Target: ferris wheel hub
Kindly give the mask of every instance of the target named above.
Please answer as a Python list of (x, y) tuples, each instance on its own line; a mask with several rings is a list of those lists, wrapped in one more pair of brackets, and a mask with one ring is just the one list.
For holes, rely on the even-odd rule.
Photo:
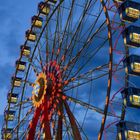
[[(59, 96), (60, 98), (63, 97), (62, 93), (62, 78), (60, 68), (58, 64), (57, 65), (56, 61), (52, 61), (50, 62), (44, 67), (43, 72), (40, 73), (37, 78), (33, 87), (33, 90), (32, 94), (33, 94), (32, 98), (33, 104), (35, 107), (38, 107), (43, 104), (44, 101), (45, 103), (45, 98), (47, 99), (50, 104), (51, 102), (51, 100), (54, 99)], [(61, 98), (63, 99), (65, 98)]]
[(35, 82), (32, 94), (33, 94), (32, 98), (34, 106), (39, 107), (40, 105), (41, 104), (42, 104), (44, 97), (46, 93), (47, 85), (46, 75), (44, 73), (40, 73), (38, 76), (36, 81)]

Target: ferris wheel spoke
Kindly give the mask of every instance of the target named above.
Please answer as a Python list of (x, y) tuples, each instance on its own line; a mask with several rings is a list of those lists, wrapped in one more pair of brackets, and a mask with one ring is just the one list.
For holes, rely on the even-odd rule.
[[(86, 14), (94, 17), (96, 17), (98, 16), (92, 13), (87, 12)], [(76, 3), (74, 4), (80, 7), (85, 8), (83, 7), (85, 6), (80, 3)], [(94, 3), (93, 6), (94, 8)], [(100, 10), (99, 9), (99, 11), (100, 11)]]
[(80, 80), (83, 82), (80, 83), (79, 81), (78, 84), (72, 85), (74, 86), (68, 86), (67, 84), (67, 88), (64, 89), (64, 92), (74, 89), (74, 88), (82, 86), (92, 81), (94, 81), (104, 77), (108, 75), (108, 71), (107, 73), (101, 74), (95, 77), (86, 78), (84, 82), (82, 80), (84, 79)]
[[(55, 52), (56, 48), (56, 44), (57, 32), (59, 35), (59, 30), (58, 32), (59, 28), (60, 20), (59, 21), (61, 9), (60, 6), (57, 11), (58, 11), (57, 14), (56, 20), (56, 24), (54, 36), (52, 47), (52, 53), (50, 57), (51, 57), (50, 59), (52, 62)], [(62, 21), (61, 20), (61, 22), (62, 22)]]
[(72, 130), (74, 138), (74, 139), (78, 140), (82, 140), (80, 132), (76, 123), (75, 118), (68, 105), (67, 102), (64, 102), (64, 105), (69, 118)]
[[(77, 99), (69, 96), (67, 94), (66, 96), (68, 100), (73, 102), (74, 103), (81, 105), (81, 106), (93, 111), (94, 112), (96, 112), (102, 115), (104, 115), (104, 110), (95, 106), (94, 106), (90, 104)], [(108, 116), (115, 117), (113, 113), (109, 112), (108, 111)], [(120, 118), (120, 116), (116, 116), (119, 118)]]
[[(84, 132), (82, 127), (80, 125), (76, 118), (75, 119), (75, 123), (77, 123), (77, 126), (79, 130), (79, 132), (84, 134), (86, 140), (88, 140), (87, 136)], [(71, 124), (72, 126), (71, 121), (68, 126), (68, 129), (72, 128), (71, 126)], [(74, 135), (75, 134), (70, 135), (74, 138), (73, 139), (75, 138)], [(73, 128), (72, 130), (73, 133)], [(69, 116), (68, 115), (68, 117), (69, 117)]]
[[(43, 55), (40, 53), (42, 53), (41, 50), (45, 43), (41, 44), (43, 43), (39, 42), (40, 48), (38, 45), (38, 50), (37, 48), (38, 52), (37, 55), (33, 58), (32, 63), (34, 62), (35, 64), (35, 61), (38, 65), (39, 63), (38, 68), (39, 70), (37, 71), (41, 70), (42, 72), (43, 68), (43, 61), (44, 63), (43, 59)], [(36, 65), (36, 67), (37, 67), (37, 66)], [(39, 73), (39, 72), (38, 71), (38, 73)]]
[(62, 113), (63, 115), (63, 104), (61, 104), (60, 107), (60, 111), (62, 114), (60, 116), (59, 114), (58, 123), (57, 127), (58, 125), (57, 129), (56, 140), (62, 140), (62, 136), (63, 124), (63, 120), (62, 122), (63, 118), (63, 117)]
[(74, 139), (73, 133), (71, 132), (70, 127), (69, 125), (71, 124), (67, 124), (70, 122), (68, 122), (66, 117), (67, 116), (63, 115), (63, 123), (65, 126), (66, 130), (64, 134), (63, 133), (63, 137), (64, 139), (66, 137), (66, 133), (69, 140), (71, 139), (71, 137)]
[[(83, 32), (83, 36), (82, 34), (81, 38), (79, 34), (79, 38), (80, 37), (78, 40), (76, 35), (75, 39), (73, 39), (71, 40), (71, 44), (69, 46), (70, 49), (69, 50), (67, 53), (69, 53), (66, 55), (70, 54), (69, 60), (69, 62), (72, 56), (72, 53), (75, 47), (76, 42), (79, 42), (80, 40), (84, 40), (82, 39), (86, 37), (85, 36), (88, 32), (88, 34), (86, 41), (84, 41), (83, 43), (85, 46), (87, 40), (88, 41), (90, 38), (91, 33), (92, 33), (95, 26), (102, 12), (101, 10), (100, 12), (96, 18), (96, 20), (94, 20), (93, 24), (88, 27), (87, 32), (86, 30), (84, 34)], [(97, 1), (94, 1), (94, 5), (96, 2)], [(67, 59), (64, 59), (64, 63), (65, 61)], [(73, 46), (71, 46), (72, 44), (73, 41)], [(66, 58), (64, 56), (61, 57)], [(80, 30), (79, 32), (81, 32)]]
[[(69, 122), (69, 124), (66, 123), (67, 124), (67, 131), (64, 133), (63, 137), (66, 135), (66, 132), (67, 132), (67, 134), (70, 134), (70, 135), (68, 135), (70, 140), (70, 135), (71, 135), (71, 137), (74, 139), (74, 136), (73, 133), (70, 131), (71, 130), (71, 123)], [(77, 119), (75, 118), (75, 121), (78, 125), (77, 125), (80, 132), (82, 132), (84, 135), (86, 137), (84, 139), (88, 140), (88, 138), (87, 135), (85, 134), (83, 129), (82, 126), (80, 126), (79, 122), (77, 121)], [(66, 117), (64, 117), (65, 121), (66, 122)], [(69, 132), (69, 133), (68, 133)]]
[[(42, 71), (43, 69), (43, 58), (42, 57), (40, 48), (38, 46), (38, 51), (40, 62), (39, 61)], [(40, 44), (41, 46), (43, 45), (41, 44)]]
[[(109, 64), (105, 64), (100, 66), (99, 66), (92, 69), (86, 72), (81, 74), (76, 77), (76, 75), (73, 76), (67, 80), (66, 79), (67, 83), (68, 83), (80, 80), (81, 79), (87, 79), (91, 77), (92, 77), (93, 74), (97, 72), (107, 72), (108, 70), (108, 68)], [(115, 72), (119, 72), (123, 70), (124, 69), (123, 66), (120, 67), (115, 70)], [(116, 64), (113, 65), (116, 66)]]
[[(29, 81), (25, 80), (22, 80), (22, 82), (26, 83), (28, 86), (33, 87), (34, 85), (34, 83), (28, 80)], [(36, 74), (36, 76), (37, 76), (37, 75)]]
[[(47, 64), (50, 61), (51, 58), (50, 57), (52, 54), (51, 53), (52, 50), (51, 50), (50, 43), (49, 42), (51, 41), (51, 43), (53, 42), (53, 39), (52, 40), (54, 33), (52, 33), (51, 28), (49, 28), (49, 22), (45, 24), (48, 24), (48, 26), (45, 27), (44, 30), (46, 29), (46, 32), (45, 32), (46, 33), (44, 38), (46, 40), (46, 44), (45, 45), (47, 45), (45, 46), (46, 49), (45, 49), (45, 53), (44, 56), (46, 56), (46, 60), (45, 63)], [(46, 20), (49, 20), (48, 18)], [(56, 22), (55, 20), (54, 22)], [(51, 20), (51, 19), (50, 19)]]
[[(36, 134), (34, 138), (36, 140), (40, 140), (40, 139), (42, 135), (41, 133), (43, 128), (42, 127), (42, 123), (41, 125), (42, 120), (41, 119), (43, 118), (40, 117), (38, 121), (38, 123), (36, 129)], [(42, 112), (41, 113), (42, 115)]]
[[(83, 10), (83, 12), (79, 22), (75, 31), (73, 35), (69, 44), (65, 50), (64, 55), (63, 53), (62, 59), (61, 59), (59, 64), (61, 65), (62, 62), (65, 61), (66, 57), (66, 53), (67, 54), (72, 43), (74, 39), (78, 34), (80, 32), (81, 26), (83, 22), (84, 17), (85, 19), (86, 13), (90, 7), (92, 0), (88, 1), (87, 1)], [(64, 59), (63, 60), (63, 58), (64, 58)]]
[[(97, 23), (99, 19), (101, 14), (102, 14), (102, 10), (97, 17), (96, 15), (96, 19), (92, 24), (92, 26), (91, 24), (85, 32), (80, 38), (77, 42), (81, 42), (79, 41), (84, 39), (86, 34), (88, 34), (88, 36), (86, 40), (88, 40), (93, 31), (93, 30), (95, 27), (95, 26)], [(106, 27), (102, 27), (103, 28), (99, 30), (101, 31), (97, 32), (100, 33), (106, 29)], [(106, 39), (102, 37), (97, 34), (96, 36), (103, 39), (104, 40)], [(83, 43), (84, 45), (86, 41), (84, 41)]]
[(19, 104), (28, 104), (26, 103), (32, 104), (31, 99), (32, 98), (26, 98), (28, 99), (21, 101), (23, 102), (18, 102), (18, 104), (16, 104), (12, 107), (10, 108), (13, 109), (17, 107), (21, 105)]
[[(48, 63), (49, 61), (49, 25), (48, 27), (47, 25), (45, 34), (46, 38), (46, 42), (45, 46), (46, 44), (45, 49), (45, 55), (46, 56), (45, 60), (46, 58), (45, 62)], [(47, 16), (46, 19), (47, 21)]]
[[(92, 41), (96, 35), (100, 33), (103, 29), (106, 29), (102, 27), (105, 25), (106, 21), (106, 20), (102, 23), (104, 24), (101, 24), (99, 28), (98, 27), (98, 31), (97, 29), (94, 33), (92, 33), (98, 21), (100, 16), (101, 16), (102, 10), (100, 12), (91, 26), (88, 27), (88, 28), (83, 35), (83, 36), (80, 37), (79, 42), (80, 40), (84, 40), (84, 39), (86, 35), (87, 34), (88, 34), (87, 37), (87, 39), (85, 40), (83, 45), (80, 50), (76, 55), (79, 59), (80, 53), (81, 55), (85, 48), (88, 49), (89, 45), (90, 47), (89, 43), (92, 42)], [(76, 43), (76, 39), (74, 40), (74, 44), (71, 48), (71, 50), (69, 50), (68, 54), (70, 54), (70, 56), (68, 62), (69, 63), (72, 58), (73, 61), (72, 57), (73, 51), (75, 47)]]
[(76, 118), (75, 119), (79, 127), (80, 132), (84, 134), (82, 135), (84, 135), (86, 140), (88, 140), (88, 138), (83, 129), (83, 126), (81, 126)]
[(84, 77), (87, 78), (93, 74), (93, 72), (100, 71), (107, 72), (106, 68), (107, 69), (108, 68), (108, 64), (103, 64), (105, 65), (98, 66), (88, 71), (77, 76), (78, 77), (72, 76), (72, 77), (68, 79), (68, 83), (75, 81), (79, 81), (77, 80), (81, 78), (82, 79), (84, 79)]
[(33, 62), (29, 61), (30, 66), (32, 67), (33, 71), (34, 72), (37, 77), (39, 73), (39, 72), (38, 68), (35, 66)]
[[(88, 65), (91, 60), (93, 60), (93, 59), (100, 50), (104, 47), (108, 40), (108, 36), (103, 42), (101, 45), (97, 46), (97, 48), (91, 53), (90, 51), (88, 55), (87, 52), (83, 55), (83, 57), (88, 56), (88, 57), (85, 63), (82, 64), (84, 65), (80, 65), (79, 70), (78, 68), (77, 72), (75, 72), (74, 76), (76, 76), (84, 67)], [(66, 78), (67, 79), (71, 73), (71, 72), (74, 67), (73, 65), (72, 65), (70, 69), (69, 73)], [(68, 69), (68, 65), (64, 67), (64, 69)], [(71, 64), (76, 64), (71, 61), (70, 62)], [(115, 32), (114, 30), (113, 35)], [(75, 56), (73, 59), (76, 58)], [(66, 76), (65, 74), (64, 78)]]
[(41, 125), (40, 125), (38, 133), (36, 139), (40, 140), (41, 136), (41, 133), (42, 129)]
[(74, 8), (74, 4), (75, 0), (72, 0), (71, 8), (70, 8), (68, 17), (65, 25), (64, 30), (62, 34), (62, 38), (60, 42), (60, 44), (57, 51), (56, 60), (57, 60), (62, 49), (62, 45), (64, 40), (64, 38), (66, 34), (67, 28), (69, 29), (70, 24), (72, 16), (72, 15)]
[[(43, 62), (43, 59), (41, 54), (41, 49), (44, 46), (44, 43), (42, 44), (41, 41), (39, 43), (37, 48), (37, 53), (34, 56), (29, 59), (29, 63), (31, 63), (32, 65), (35, 65), (34, 63), (37, 61), (39, 64), (37, 68), (39, 69), (40, 68), (41, 69), (43, 67), (41, 66), (42, 65), (41, 63)], [(40, 62), (42, 62), (40, 63)], [(41, 68), (40, 68), (41, 67)]]
[(43, 104), (42, 113), (41, 119), (41, 123), (43, 130), (43, 139), (48, 140), (52, 139), (51, 130), (50, 125), (49, 114), (48, 110), (49, 112), (48, 103), (45, 101), (47, 100), (45, 97), (44, 101), (45, 100)]
[[(35, 48), (33, 52), (31, 60), (32, 60), (37, 47), (40, 41), (40, 40), (50, 20), (50, 21), (54, 13), (56, 12), (60, 5), (64, 2), (64, 0), (61, 0), (57, 6), (54, 9), (50, 16), (48, 17), (46, 22), (38, 38), (38, 40), (35, 46)], [(47, 50), (48, 46), (46, 47), (46, 54), (48, 53), (48, 49)], [(48, 28), (50, 30), (50, 28)], [(47, 35), (48, 36), (48, 34)], [(48, 45), (48, 44), (47, 44)]]
[(31, 140), (32, 139), (33, 140), (35, 135), (37, 123), (38, 123), (39, 118), (41, 110), (41, 108), (39, 107), (35, 110), (33, 118), (29, 125), (29, 130), (27, 135), (26, 140)]
[[(103, 25), (104, 27), (104, 25), (106, 22), (107, 21), (103, 22), (102, 26), (99, 26), (101, 27), (97, 30), (95, 31), (97, 32), (93, 32), (95, 33), (91, 36), (93, 37), (90, 37), (80, 50), (75, 56), (75, 57), (72, 58), (64, 68), (66, 69), (67, 67), (68, 69), (71, 64), (72, 66), (72, 67), (70, 71), (68, 76), (69, 76), (73, 68), (75, 63), (73, 62), (76, 62), (79, 58), (81, 55), (81, 54), (85, 48), (87, 48), (90, 43), (91, 43), (94, 38), (94, 37), (100, 30)], [(103, 47), (105, 46), (102, 45), (96, 49), (95, 48), (95, 52), (92, 54), (95, 54), (91, 56), (86, 62), (86, 65), (87, 63), (91, 58), (95, 56), (98, 51)], [(104, 45), (104, 42), (103, 43)], [(82, 66), (83, 68), (83, 65)]]
[[(82, 79), (81, 77), (81, 82), (79, 82), (79, 79), (72, 78), (71, 80), (74, 82), (75, 80), (75, 84), (72, 86), (69, 85), (69, 81), (66, 81), (64, 83), (66, 82), (67, 88), (64, 89), (64, 92), (74, 89), (74, 88), (82, 86), (92, 81), (95, 81), (108, 75), (108, 72), (104, 72), (104, 73), (99, 74), (95, 76), (94, 77), (92, 73), (90, 76), (91, 77), (87, 77), (83, 76), (86, 77)], [(120, 68), (116, 71), (119, 71), (123, 69), (124, 68)], [(76, 79), (78, 81), (76, 85)]]
[[(90, 60), (97, 54), (100, 49), (104, 47), (104, 45), (107, 40), (103, 42), (103, 44), (95, 49), (93, 53), (92, 51), (92, 54), (89, 54), (89, 58), (87, 60), (81, 67), (82, 68), (78, 68), (81, 70), (85, 65), (87, 65)], [(74, 60), (75, 62), (77, 58), (78, 61), (78, 57), (80, 60), (79, 56), (80, 58), (80, 55), (73, 57), (71, 61), (64, 67), (65, 69), (70, 67), (67, 66), (72, 65), (71, 68), (70, 73), (69, 71), (69, 76), (71, 72), (74, 67), (74, 63), (75, 65)], [(79, 54), (82, 52), (78, 52)], [(81, 51), (81, 50), (80, 49), (80, 51)], [(68, 77), (68, 76), (67, 75), (67, 77)]]

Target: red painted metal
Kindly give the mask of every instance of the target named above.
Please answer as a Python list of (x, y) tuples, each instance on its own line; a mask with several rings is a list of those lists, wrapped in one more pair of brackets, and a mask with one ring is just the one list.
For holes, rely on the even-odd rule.
[(82, 140), (80, 133), (80, 132), (76, 123), (75, 118), (68, 105), (66, 101), (65, 100), (64, 104), (69, 118), (72, 129), (73, 134), (74, 136), (74, 140)]
[[(62, 106), (59, 101), (60, 99), (65, 100), (66, 98), (63, 94), (63, 97), (60, 93), (62, 92), (62, 80), (61, 75), (60, 68), (56, 61), (52, 61), (45, 66), (47, 67), (44, 67), (43, 71), (46, 75), (46, 79), (49, 84), (46, 90), (43, 101), (38, 110), (38, 108), (37, 107), (34, 116), (31, 122), (31, 127), (29, 127), (28, 137), (27, 140), (33, 140), (35, 135), (37, 123), (40, 115), (40, 121), (43, 132), (43, 139), (46, 140), (50, 140), (52, 139), (51, 130), (51, 122), (52, 116), (56, 110), (60, 116), (59, 117), (58, 126), (60, 129), (57, 134), (58, 134), (58, 139), (61, 140), (62, 138)], [(60, 108), (57, 107), (60, 105)]]
[(42, 114), (42, 123), (41, 121), (42, 125), (44, 137), (44, 140), (51, 140), (52, 139), (50, 125), (49, 110), (49, 106), (48, 102), (46, 97), (44, 101), (46, 102), (43, 103)]
[(60, 108), (59, 106), (61, 114), (59, 117), (58, 121), (58, 125), (57, 132), (56, 140), (62, 140), (62, 136), (63, 122), (62, 123), (63, 115), (63, 104), (60, 104)]
[(30, 123), (29, 128), (29, 130), (26, 140), (33, 140), (35, 135), (37, 123), (38, 123), (39, 118), (41, 110), (41, 107), (40, 107), (36, 109), (32, 120)]

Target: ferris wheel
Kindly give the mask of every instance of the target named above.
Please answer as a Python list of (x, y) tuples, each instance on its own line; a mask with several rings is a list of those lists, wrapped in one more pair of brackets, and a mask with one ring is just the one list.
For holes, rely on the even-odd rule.
[(140, 74), (140, 56), (130, 52), (136, 50), (140, 47), (140, 28), (136, 24), (140, 16), (140, 3), (135, 1), (121, 0), (48, 0), (38, 3), (38, 13), (31, 18), (31, 27), (25, 33), (25, 41), (20, 48), (21, 52), (19, 57), (15, 64), (15, 72), (11, 80), (11, 87), (7, 96), (7, 105), (4, 112), (4, 121), (2, 131), (2, 139), (7, 140), (65, 140), (116, 140), (140, 140), (140, 119), (134, 115), (140, 107), (140, 90), (138, 84), (135, 80)]

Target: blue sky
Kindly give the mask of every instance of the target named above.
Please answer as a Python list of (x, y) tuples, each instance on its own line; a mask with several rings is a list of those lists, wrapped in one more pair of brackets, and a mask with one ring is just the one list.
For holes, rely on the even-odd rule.
[(0, 61), (1, 59), (0, 67), (0, 92), (1, 96), (0, 101), (0, 128), (1, 128), (3, 112), (7, 101), (6, 98), (7, 93), (10, 88), (10, 81), (11, 77), (14, 73), (15, 69), (15, 62), (18, 57), (19, 57), (20, 45), (22, 45), (24, 43), (25, 39), (24, 40), (25, 32), (29, 27), (30, 29), (31, 18), (37, 11), (37, 5), (39, 1), (40, 0), (11, 0), (4, 0), (6, 1), (0, 0), (0, 22), (1, 20), (0, 29)]

